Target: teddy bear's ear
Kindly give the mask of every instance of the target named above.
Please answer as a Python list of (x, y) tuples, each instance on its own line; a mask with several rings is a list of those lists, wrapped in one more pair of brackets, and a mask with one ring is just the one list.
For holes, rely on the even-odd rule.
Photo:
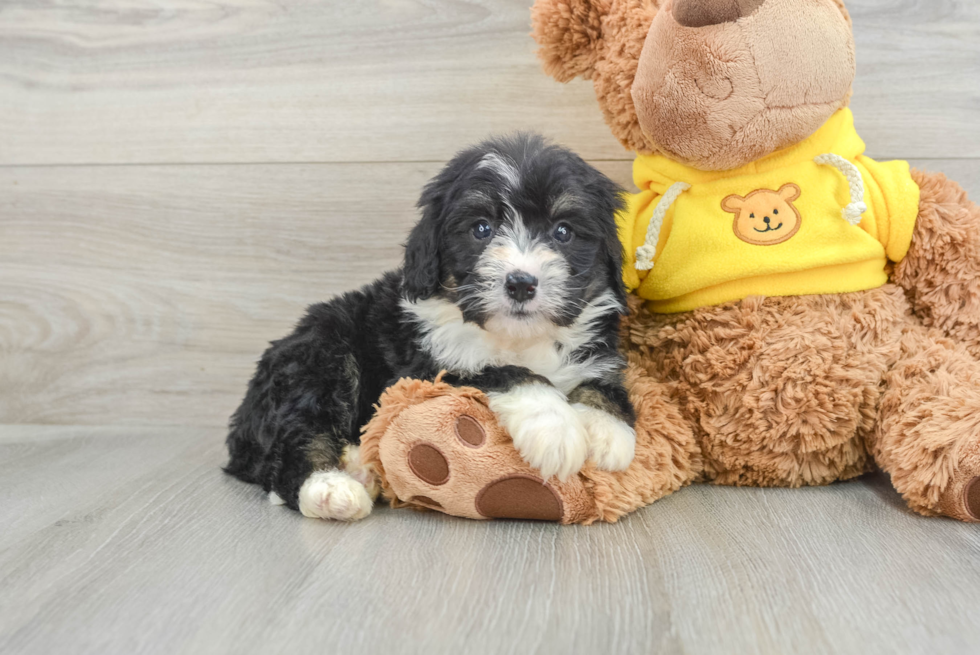
[(612, 0), (536, 0), (532, 8), (533, 36), (539, 46), (538, 54), (542, 61), (545, 72), (560, 82), (567, 82), (579, 76), (589, 79), (596, 64), (602, 35), (602, 18), (608, 14)]

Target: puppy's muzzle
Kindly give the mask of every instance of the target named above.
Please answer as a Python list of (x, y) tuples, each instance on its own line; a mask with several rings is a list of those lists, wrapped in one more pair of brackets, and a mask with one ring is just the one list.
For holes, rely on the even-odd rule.
[(505, 286), (507, 294), (510, 298), (518, 302), (525, 302), (534, 298), (538, 282), (537, 278), (523, 271), (516, 271), (506, 275), (506, 282)]

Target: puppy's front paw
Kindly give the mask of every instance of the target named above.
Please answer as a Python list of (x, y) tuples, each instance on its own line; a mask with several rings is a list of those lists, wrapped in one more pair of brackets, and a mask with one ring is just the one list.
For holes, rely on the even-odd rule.
[(306, 480), (300, 489), (298, 501), (300, 512), (306, 517), (347, 521), (354, 521), (366, 517), (371, 511), (373, 502), (365, 486), (343, 471), (335, 470), (313, 472)]
[(491, 408), (497, 415), (501, 423), (510, 434), (516, 448), (526, 462), (538, 470), (545, 479), (555, 475), (561, 481), (578, 472), (582, 467), (588, 454), (587, 436), (578, 414), (568, 403), (562, 393), (553, 387), (538, 383), (533, 383), (520, 386), (506, 392), (489, 394)]
[(625, 471), (633, 460), (635, 453), (636, 434), (634, 429), (624, 422), (608, 413), (577, 402), (573, 407), (577, 410), (587, 433), (589, 456), (599, 469), (610, 471)]

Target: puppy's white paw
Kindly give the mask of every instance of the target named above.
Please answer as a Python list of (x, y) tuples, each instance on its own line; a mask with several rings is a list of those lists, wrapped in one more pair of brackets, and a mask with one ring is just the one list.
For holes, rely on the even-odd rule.
[(371, 512), (373, 502), (365, 486), (343, 471), (335, 470), (313, 472), (304, 482), (299, 492), (299, 508), (304, 517), (352, 521), (364, 518)]
[(505, 393), (489, 393), (490, 407), (510, 434), (516, 448), (526, 462), (538, 470), (545, 479), (556, 476), (562, 481), (577, 473), (582, 467), (588, 454), (587, 436), (578, 414), (567, 401), (564, 395), (556, 388), (538, 383), (533, 383), (519, 386)]
[(624, 471), (634, 459), (636, 438), (635, 430), (624, 422), (608, 413), (581, 403), (573, 404), (587, 432), (589, 456), (599, 469), (610, 471)]

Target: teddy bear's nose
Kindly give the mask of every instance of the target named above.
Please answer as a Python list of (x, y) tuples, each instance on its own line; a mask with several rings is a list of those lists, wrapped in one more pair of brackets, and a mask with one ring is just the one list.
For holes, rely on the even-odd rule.
[(688, 27), (702, 27), (735, 21), (756, 11), (766, 0), (673, 0), (673, 16), (679, 24)]

